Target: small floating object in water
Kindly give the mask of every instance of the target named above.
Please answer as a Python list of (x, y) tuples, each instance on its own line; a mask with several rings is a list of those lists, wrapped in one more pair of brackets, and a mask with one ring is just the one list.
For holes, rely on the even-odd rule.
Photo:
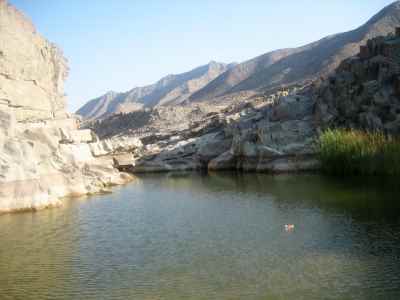
[(284, 227), (286, 232), (288, 232), (293, 231), (295, 227), (294, 224), (285, 224)]

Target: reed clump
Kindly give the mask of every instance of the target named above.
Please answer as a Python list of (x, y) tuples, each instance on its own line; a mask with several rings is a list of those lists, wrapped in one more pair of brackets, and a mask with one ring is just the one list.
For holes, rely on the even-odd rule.
[(323, 170), (329, 174), (342, 175), (400, 175), (400, 139), (392, 137), (379, 132), (366, 132), (358, 130), (334, 129), (329, 129), (320, 135), (318, 143), (318, 151)]

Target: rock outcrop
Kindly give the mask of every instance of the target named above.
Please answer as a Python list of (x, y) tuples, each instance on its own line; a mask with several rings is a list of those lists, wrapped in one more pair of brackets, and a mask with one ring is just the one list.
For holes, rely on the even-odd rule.
[(3, 0), (0, 3), (0, 28), (1, 32), (0, 41), (0, 78), (1, 82), (0, 89), (0, 102), (2, 106), (7, 106), (14, 109), (13, 114), (15, 117), (16, 121), (31, 121), (54, 118), (65, 118), (65, 100), (63, 92), (64, 81), (68, 71), (66, 62), (60, 50), (54, 45), (42, 38), (35, 30), (34, 26), (18, 11)]
[(262, 108), (254, 109), (238, 119), (239, 120), (230, 125), (230, 129), (233, 137), (230, 149), (208, 163), (208, 170), (214, 170), (235, 169), (247, 171), (269, 172), (274, 173), (315, 170), (320, 166), (314, 156), (315, 150), (314, 144), (315, 130), (313, 118), (313, 111), (314, 101), (307, 95), (296, 95), (283, 96), (273, 104), (267, 104)]
[[(111, 155), (114, 149), (105, 152), (103, 142), (97, 142), (97, 137), (88, 130), (79, 130), (79, 121), (66, 112), (63, 85), (68, 72), (67, 64), (60, 50), (37, 33), (31, 22), (5, 0), (0, 0), (0, 170), (0, 213), (20, 210), (35, 209), (62, 204), (61, 197), (94, 193), (104, 191), (108, 185), (124, 183), (132, 179), (132, 176), (118, 171), (110, 160), (104, 160), (104, 154)], [(99, 149), (103, 149), (103, 157), (98, 157)]]
[[(318, 168), (318, 163), (314, 156), (314, 138), (316, 133), (313, 114), (314, 101), (309, 95), (309, 87), (304, 87), (300, 92), (288, 95), (279, 91), (275, 97), (262, 97), (226, 107), (212, 112), (205, 113), (205, 108), (201, 109), (197, 106), (191, 106), (192, 112), (186, 111), (182, 118), (188, 118), (193, 116), (193, 110), (198, 113), (199, 117), (196, 121), (192, 119), (183, 128), (168, 128), (165, 118), (157, 119), (153, 114), (147, 119), (152, 120), (143, 127), (136, 128), (128, 133), (138, 137), (144, 131), (154, 134), (141, 137), (144, 145), (137, 153), (134, 163), (124, 169), (134, 173), (143, 172), (184, 171), (197, 170), (229, 170), (260, 171), (273, 173), (312, 170)], [(125, 133), (116, 125), (114, 133), (117, 135)], [(115, 120), (115, 115), (110, 121)], [(272, 103), (271, 98), (275, 99)]]
[(335, 74), (322, 82), (317, 90), (315, 97), (317, 102), (316, 111), (316, 120), (320, 127), (337, 127), (358, 128), (373, 131), (382, 131), (388, 134), (395, 135), (400, 135), (400, 27), (395, 34), (391, 34), (385, 37), (379, 37), (369, 40), (366, 44), (361, 46), (359, 54), (342, 62)]

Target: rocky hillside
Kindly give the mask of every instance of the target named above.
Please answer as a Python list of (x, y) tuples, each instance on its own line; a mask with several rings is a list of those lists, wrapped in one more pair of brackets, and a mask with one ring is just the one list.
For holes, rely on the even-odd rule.
[(303, 85), (333, 72), (343, 60), (357, 54), (360, 45), (365, 44), (368, 39), (389, 34), (395, 27), (400, 26), (400, 1), (396, 1), (382, 10), (365, 24), (354, 30), (326, 37), (316, 42), (297, 48), (277, 50), (257, 57), (236, 65), (228, 65), (213, 63), (183, 74), (167, 76), (155, 84), (141, 88), (136, 88), (125, 93), (110, 92), (85, 104), (77, 113), (88, 119), (97, 119), (106, 117), (113, 113), (133, 111), (145, 107), (163, 106), (185, 103), (212, 102), (213, 103), (242, 100), (259, 93), (268, 92), (284, 86)]
[(171, 106), (162, 106), (149, 109), (142, 109), (128, 113), (115, 114), (104, 119), (86, 122), (84, 126), (91, 129), (101, 138), (109, 138), (115, 136), (134, 136), (140, 138), (145, 138), (154, 135), (161, 135), (165, 134), (170, 135), (174, 132), (178, 133), (188, 129), (193, 123), (198, 122), (209, 115), (220, 111), (222, 107), (211, 105), (202, 104), (200, 105)]
[(375, 38), (368, 41), (366, 45), (361, 46), (359, 54), (342, 62), (334, 74), (320, 83), (315, 95), (316, 101), (316, 114), (317, 122), (323, 127), (336, 127), (359, 128), (372, 131), (382, 131), (392, 135), (400, 135), (400, 27), (395, 34)]
[(224, 95), (230, 91), (240, 83), (259, 71), (270, 67), (282, 59), (291, 55), (299, 51), (299, 49), (281, 49), (283, 50), (278, 50), (268, 53), (262, 55), (239, 64), (219, 76), (203, 88), (193, 94), (190, 98), (191, 101), (207, 100)]
[(163, 78), (154, 84), (143, 87), (138, 87), (124, 93), (109, 92), (102, 96), (90, 101), (76, 112), (86, 119), (100, 119), (115, 113), (135, 111), (141, 108), (179, 104), (186, 101), (192, 94), (205, 86), (211, 81), (234, 66), (234, 64), (224, 64), (211, 61), (209, 64), (199, 67), (188, 72), (176, 75), (169, 75)]
[(374, 38), (361, 45), (358, 54), (343, 61), (331, 75), (308, 84), (291, 89), (280, 90), (275, 93), (252, 98), (219, 108), (205, 103), (193, 104), (182, 107), (166, 107), (161, 110), (155, 109), (134, 113), (117, 115), (92, 124), (95, 131), (104, 136), (123, 135), (141, 136), (144, 146), (135, 162), (127, 167), (133, 172), (143, 172), (205, 169), (214, 170), (229, 170), (236, 169), (246, 171), (285, 172), (318, 170), (319, 166), (316, 154), (316, 140), (320, 131), (330, 126), (356, 127), (374, 131), (378, 130), (394, 135), (400, 135), (400, 28), (393, 28), (391, 34)]
[(0, 213), (20, 210), (35, 209), (62, 204), (61, 199), (66, 196), (81, 195), (103, 191), (109, 184), (121, 184), (131, 179), (130, 175), (119, 172), (114, 166), (113, 159), (107, 154), (115, 154), (123, 143), (125, 150), (141, 145), (137, 140), (115, 140), (98, 142), (96, 136), (89, 130), (79, 130), (78, 121), (66, 112), (63, 85), (68, 70), (66, 62), (60, 50), (41, 36), (27, 18), (4, 0), (0, 0), (0, 170)]
[(220, 107), (203, 103), (195, 105), (187, 105), (183, 107), (163, 107), (122, 114), (111, 116), (103, 120), (87, 123), (91, 128), (102, 137), (123, 136), (132, 136), (139, 137), (144, 145), (136, 155), (134, 160), (127, 163), (124, 167), (134, 173), (141, 172), (197, 170), (204, 169), (218, 170), (235, 169), (248, 171), (285, 172), (315, 169), (318, 165), (313, 156), (313, 139), (316, 132), (314, 124), (313, 111), (314, 103), (310, 95), (310, 87), (306, 86), (293, 93), (279, 91), (273, 95), (258, 97)]
[(321, 40), (299, 48), (279, 50), (266, 54), (242, 63), (222, 74), (202, 89), (193, 94), (190, 98), (191, 101), (200, 101), (209, 100), (226, 94), (235, 93), (242, 91), (271, 89), (278, 86), (287, 85), (304, 81), (313, 80), (321, 76), (324, 76), (335, 70), (340, 63), (345, 59), (357, 54), (360, 45), (365, 44), (368, 39), (378, 36), (385, 35), (392, 31), (396, 26), (400, 26), (400, 1), (396, 1), (371, 18), (367, 23), (356, 29), (348, 32), (338, 34), (321, 39)]

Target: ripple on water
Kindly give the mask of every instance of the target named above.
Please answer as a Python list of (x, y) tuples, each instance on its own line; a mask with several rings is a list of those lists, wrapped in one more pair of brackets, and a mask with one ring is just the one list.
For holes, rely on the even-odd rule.
[[(93, 197), (83, 201), (70, 201), (62, 208), (32, 213), (1, 216), (0, 221), (0, 299), (245, 299), (400, 299), (400, 239), (399, 204), (394, 201), (393, 194), (398, 195), (397, 187), (385, 186), (383, 191), (378, 185), (329, 180), (318, 176), (272, 176), (251, 174), (243, 176), (233, 175), (203, 176), (194, 175), (174, 177), (157, 175), (145, 176), (134, 184), (118, 189), (113, 194)], [(296, 224), (293, 232), (285, 232), (283, 224)]]

